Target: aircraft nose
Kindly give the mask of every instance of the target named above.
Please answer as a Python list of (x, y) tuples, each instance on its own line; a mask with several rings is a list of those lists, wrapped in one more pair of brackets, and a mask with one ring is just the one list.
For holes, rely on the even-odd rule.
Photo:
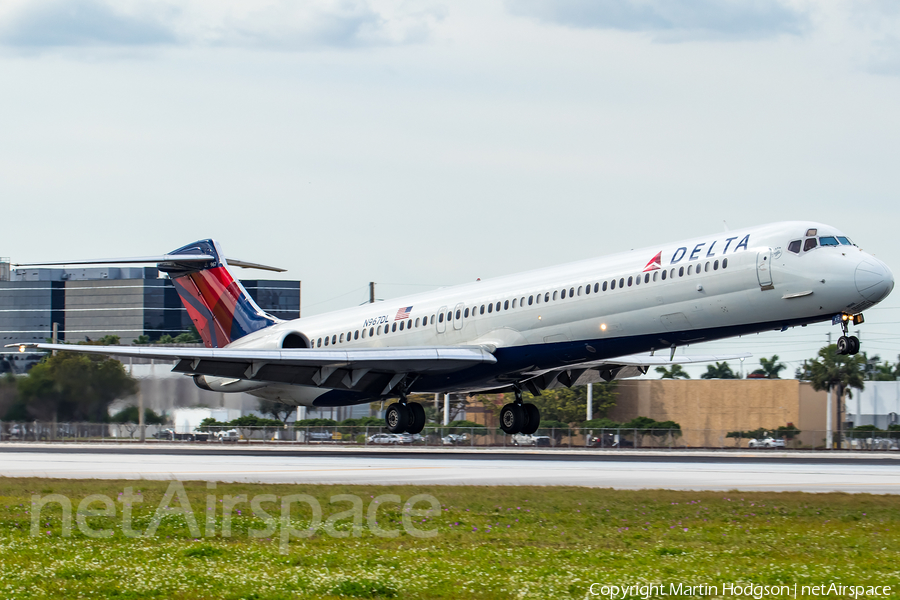
[(861, 295), (868, 300), (874, 302), (879, 302), (885, 298), (892, 290), (894, 286), (894, 280), (893, 275), (888, 267), (881, 261), (872, 257), (866, 257), (857, 267), (855, 274), (855, 282), (858, 290)]

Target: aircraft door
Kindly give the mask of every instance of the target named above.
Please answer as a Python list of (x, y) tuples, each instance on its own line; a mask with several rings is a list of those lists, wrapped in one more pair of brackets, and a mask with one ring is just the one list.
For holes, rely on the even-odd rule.
[(446, 306), (440, 308), (436, 321), (437, 333), (441, 334), (446, 331), (446, 321), (448, 309)]
[(454, 309), (453, 316), (453, 326), (454, 330), (461, 330), (463, 326), (464, 312), (464, 303), (458, 303)]
[(764, 290), (774, 289), (771, 270), (772, 266), (772, 250), (770, 248), (758, 253), (757, 260), (757, 274), (760, 287)]

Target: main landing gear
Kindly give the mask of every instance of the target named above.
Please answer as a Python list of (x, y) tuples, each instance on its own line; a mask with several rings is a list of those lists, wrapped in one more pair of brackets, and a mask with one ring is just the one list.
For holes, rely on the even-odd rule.
[(426, 422), (426, 417), (424, 409), (421, 404), (415, 402), (411, 403), (407, 402), (405, 396), (401, 396), (400, 401), (389, 406), (385, 414), (385, 419), (388, 430), (392, 433), (402, 433), (419, 434), (423, 429)]
[(837, 353), (841, 355), (855, 355), (859, 353), (860, 349), (860, 341), (858, 337), (854, 336), (848, 336), (849, 330), (849, 323), (852, 319), (855, 325), (863, 322), (862, 314), (854, 316), (844, 315), (840, 323), (842, 328), (843, 334), (837, 341)]
[(540, 423), (540, 414), (538, 408), (532, 404), (523, 404), (521, 390), (517, 389), (515, 391), (516, 400), (513, 403), (507, 404), (501, 409), (500, 418), (500, 426), (503, 431), (508, 434), (514, 434), (518, 433), (529, 434), (535, 433), (539, 427)]

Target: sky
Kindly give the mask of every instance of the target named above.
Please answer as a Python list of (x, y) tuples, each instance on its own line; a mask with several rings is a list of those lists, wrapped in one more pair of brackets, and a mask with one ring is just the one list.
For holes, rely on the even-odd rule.
[[(481, 0), (477, 1), (285, 0), (6, 0), (0, 4), (0, 253), (16, 262), (157, 254), (209, 236), (218, 239), (229, 257), (287, 267), (285, 278), (302, 280), (304, 316), (363, 303), (371, 280), (383, 298), (693, 237), (780, 220), (811, 220), (834, 224), (900, 274), (898, 235), (900, 182), (900, 4), (887, 0)], [(753, 352), (742, 369), (755, 369), (760, 356), (780, 355), (790, 373), (840, 329), (818, 325), (690, 348), (689, 352)], [(864, 351), (895, 361), (900, 353), (900, 292), (895, 292), (859, 327)]]

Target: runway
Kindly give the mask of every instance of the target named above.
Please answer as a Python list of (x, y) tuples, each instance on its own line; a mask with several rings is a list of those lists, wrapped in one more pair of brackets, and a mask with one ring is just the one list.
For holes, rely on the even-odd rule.
[(67, 445), (0, 444), (0, 476), (90, 479), (142, 479), (305, 484), (428, 485), (508, 485), (575, 486), (626, 489), (646, 489), (834, 492), (900, 494), (900, 459), (853, 455), (799, 456), (749, 454), (620, 452), (607, 454), (547, 452), (419, 452), (403, 449), (384, 451), (236, 449), (125, 447), (98, 447)]

